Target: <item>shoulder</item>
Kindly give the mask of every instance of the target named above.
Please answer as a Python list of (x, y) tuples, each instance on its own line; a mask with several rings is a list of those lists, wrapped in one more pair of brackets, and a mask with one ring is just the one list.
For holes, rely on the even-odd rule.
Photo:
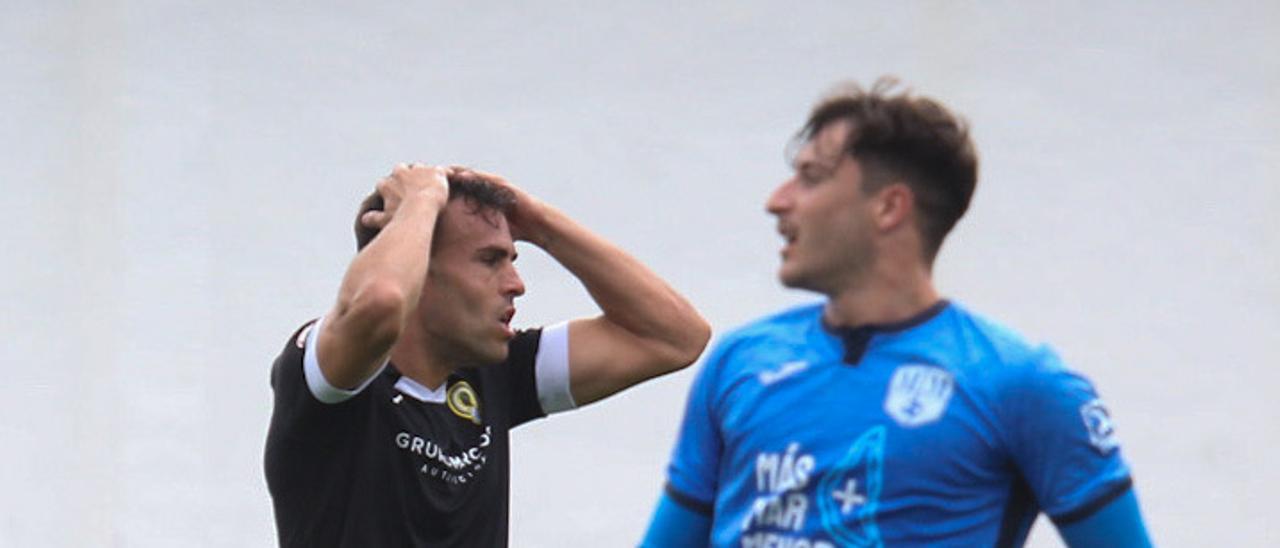
[(1060, 362), (1055, 352), (1046, 344), (1033, 341), (1006, 325), (969, 310), (962, 305), (952, 303), (945, 320), (960, 363), (970, 369), (979, 369), (987, 375), (1015, 378), (1041, 370), (1047, 366), (1059, 366)]
[(773, 344), (802, 341), (809, 330), (818, 324), (822, 311), (822, 303), (811, 303), (786, 309), (752, 321), (725, 334), (717, 345), (717, 349), (726, 347), (749, 346), (755, 344)]
[(542, 344), (542, 328), (537, 328), (517, 330), (515, 336), (507, 342), (507, 356), (502, 362), (477, 366), (468, 366), (457, 370), (460, 374), (465, 371), (470, 382), (497, 382), (507, 384), (510, 379), (520, 380), (526, 377), (532, 378), (534, 365), (537, 360)]
[(372, 392), (383, 392), (389, 367), (374, 376), (359, 390), (347, 391), (350, 395), (332, 400), (325, 399), (333, 392), (324, 392), (323, 383), (314, 354), (317, 318), (306, 322), (292, 333), (273, 365), (269, 381), (274, 392), (271, 423), (268, 438), (269, 445), (276, 447), (286, 439), (291, 443), (323, 443), (347, 434), (357, 415), (364, 412)]
[(710, 373), (721, 377), (728, 376), (753, 375), (763, 368), (770, 369), (788, 361), (810, 359), (809, 354), (817, 350), (810, 340), (816, 331), (821, 332), (820, 321), (822, 310), (822, 303), (812, 303), (787, 309), (756, 319), (721, 336), (707, 357), (704, 366)]
[(311, 332), (319, 322), (320, 318), (316, 317), (306, 321), (297, 328), (289, 338), (284, 348), (284, 352), (303, 352), (306, 348), (307, 342)]
[(320, 318), (314, 318), (305, 322), (296, 329), (292, 333), (286, 340), (280, 353), (276, 358), (273, 369), (273, 385), (276, 376), (285, 373), (296, 372), (292, 369), (297, 369), (296, 373), (301, 373), (301, 367), (294, 368), (290, 366), (296, 364), (300, 366), (306, 353), (308, 337)]
[(544, 330), (540, 327), (536, 328), (522, 329), (516, 332), (515, 336), (508, 342), (508, 353), (507, 362), (515, 362), (528, 361), (534, 359), (541, 345), (541, 341)]
[(978, 381), (974, 386), (1005, 406), (1016, 406), (1022, 404), (1042, 403), (1068, 394), (1093, 392), (1092, 385), (1088, 379), (1070, 369), (1052, 347), (1042, 342), (1034, 342), (1003, 324), (957, 306), (950, 320), (959, 351), (956, 365), (968, 379)]

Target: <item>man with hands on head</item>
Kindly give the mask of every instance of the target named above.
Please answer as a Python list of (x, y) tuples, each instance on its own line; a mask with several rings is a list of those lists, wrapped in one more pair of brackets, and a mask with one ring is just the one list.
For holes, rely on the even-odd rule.
[[(709, 339), (709, 326), (684, 298), (637, 260), (557, 210), (497, 176), (463, 168), (399, 164), (361, 207), (356, 222), (358, 252), (347, 270), (332, 309), (292, 334), (270, 373), (275, 401), (266, 447), (265, 468), (281, 546), (506, 546), (507, 540), (510, 429), (531, 420), (599, 400), (639, 382), (680, 369), (695, 361)], [(543, 249), (583, 283), (603, 314), (519, 332), (511, 328), (515, 299), (526, 291), (515, 266), (514, 240), (525, 240)]]

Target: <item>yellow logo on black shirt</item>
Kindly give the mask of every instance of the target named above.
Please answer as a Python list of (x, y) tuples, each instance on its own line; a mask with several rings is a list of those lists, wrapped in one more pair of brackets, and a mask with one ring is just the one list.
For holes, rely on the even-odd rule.
[(455, 415), (469, 420), (477, 425), (481, 424), (478, 397), (473, 388), (465, 381), (459, 381), (449, 387), (446, 397), (446, 401), (449, 408)]

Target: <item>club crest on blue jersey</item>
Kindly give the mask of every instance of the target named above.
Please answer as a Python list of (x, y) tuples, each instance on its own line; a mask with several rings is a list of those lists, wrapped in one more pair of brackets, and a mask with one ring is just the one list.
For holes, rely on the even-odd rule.
[(916, 427), (935, 421), (941, 417), (946, 409), (954, 388), (954, 378), (950, 372), (936, 366), (915, 364), (899, 366), (895, 371), (889, 385), (884, 404), (884, 411), (902, 427)]
[(1081, 406), (1080, 412), (1089, 435), (1090, 443), (1099, 451), (1104, 454), (1108, 453), (1117, 447), (1119, 443), (1115, 433), (1115, 429), (1108, 410), (1099, 399), (1095, 399)]

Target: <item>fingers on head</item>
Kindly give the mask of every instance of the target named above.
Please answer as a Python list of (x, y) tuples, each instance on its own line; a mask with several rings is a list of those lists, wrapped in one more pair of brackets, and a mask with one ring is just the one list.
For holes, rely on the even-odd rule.
[(398, 163), (390, 175), (379, 182), (377, 187), (380, 193), (386, 185), (391, 183), (394, 180), (402, 180), (401, 178), (415, 173), (416, 177), (425, 176), (429, 178), (435, 178), (442, 182), (447, 189), (448, 185), (448, 177), (453, 176), (456, 172), (457, 166), (444, 166), (430, 165), (419, 163)]
[(423, 166), (427, 171), (426, 175), (431, 178), (435, 179), (441, 183), (447, 190), (448, 186), (448, 178), (456, 173), (451, 167), (435, 166)]
[(445, 175), (451, 174), (456, 166), (450, 166), (446, 167), (431, 165), (419, 162), (410, 162), (408, 163), (400, 163), (396, 165), (392, 172), (391, 176), (394, 176), (415, 171), (424, 170)]
[(361, 223), (365, 226), (370, 228), (379, 229), (383, 228), (386, 224), (388, 220), (388, 216), (386, 212), (377, 210), (370, 210), (361, 215)]
[(484, 180), (501, 185), (508, 183), (505, 178), (497, 174), (485, 171), (477, 170), (470, 170), (474, 175)]

